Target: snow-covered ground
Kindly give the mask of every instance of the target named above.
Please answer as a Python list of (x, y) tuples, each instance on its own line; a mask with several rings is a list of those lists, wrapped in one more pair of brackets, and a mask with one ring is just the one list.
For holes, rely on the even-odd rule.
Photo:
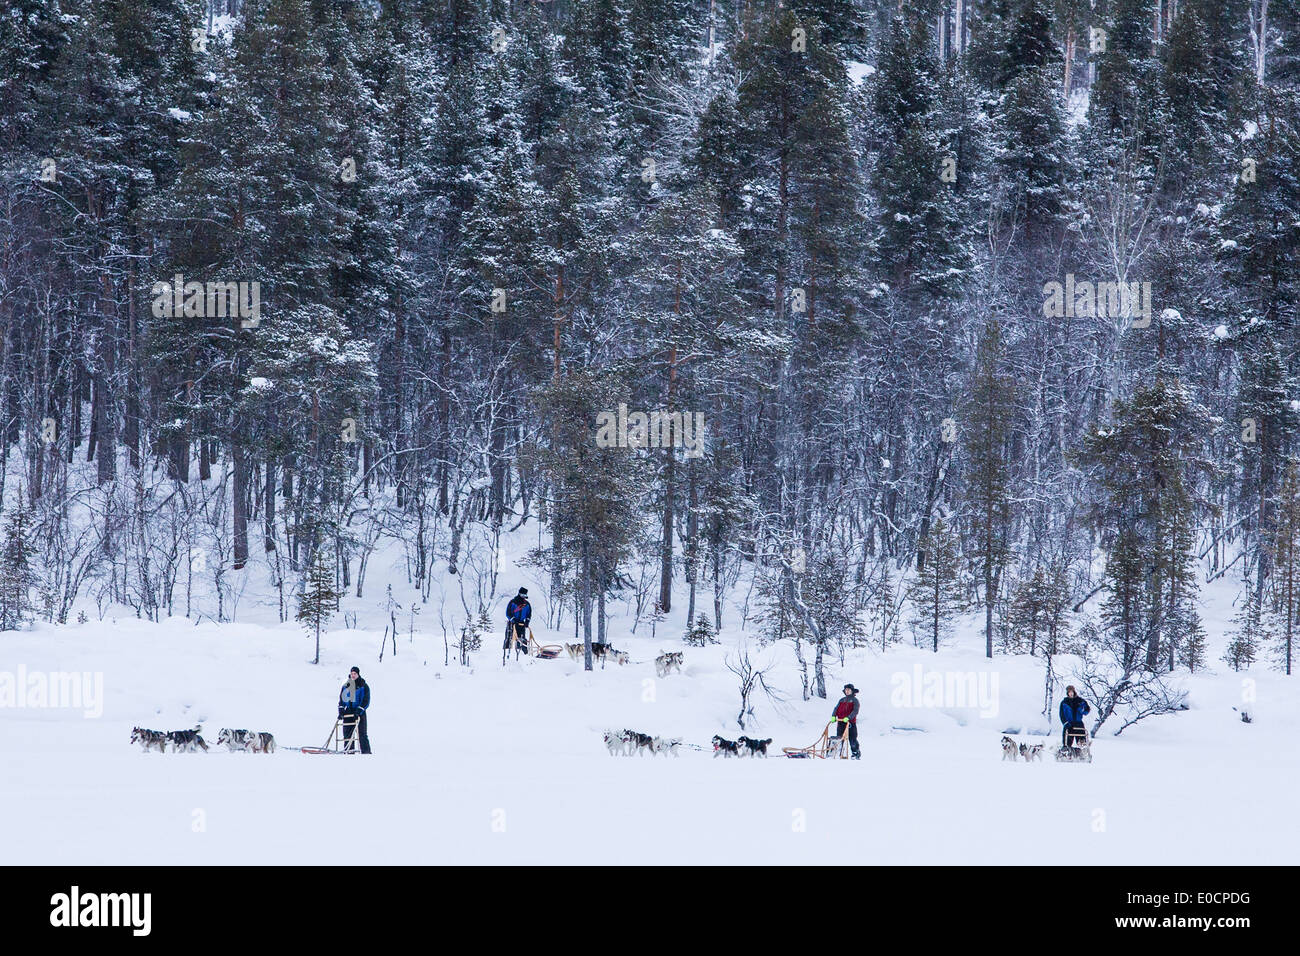
[[(737, 682), (723, 662), (743, 639), (736, 613), (717, 648), (685, 648), (678, 627), (661, 623), (659, 640), (617, 618), (610, 637), (634, 662), (588, 673), (567, 659), (500, 662), (500, 638), (489, 637), (470, 670), (445, 661), (442, 634), (418, 629), (377, 661), (383, 630), (347, 630), (337, 617), (323, 640), (322, 665), (311, 666), (312, 643), (294, 624), (146, 622), (127, 617), (0, 635), (0, 681), (26, 675), (29, 689), (0, 708), (0, 818), (10, 822), (0, 852), (4, 864), (332, 863), (343, 854), (365, 863), (1233, 863), (1291, 863), (1300, 851), (1291, 798), (1300, 775), (1294, 683), (1261, 667), (1253, 671), (1252, 724), (1239, 720), (1243, 678), (1216, 661), (1235, 586), (1220, 582), (1206, 590), (1212, 672), (1186, 679), (1190, 710), (1141, 722), (1117, 737), (1104, 727), (1091, 765), (1055, 764), (1049, 756), (1060, 726), (1042, 715), (1043, 661), (1027, 657), (985, 659), (974, 619), (938, 655), (914, 648), (860, 649), (828, 669), (829, 700), (800, 701), (798, 675), (788, 651), (749, 646), (756, 661), (776, 661), (770, 678), (790, 699), (780, 708), (760, 699), (748, 735), (774, 738), (773, 751), (813, 742), (846, 680), (862, 688), (861, 761), (713, 759), (708, 751), (684, 750), (680, 757), (609, 757), (600, 736), (606, 726), (676, 737), (706, 748), (713, 733), (736, 738)], [(301, 755), (290, 747), (321, 744), (333, 723), (339, 686), (354, 663), (372, 685), (371, 757)], [(102, 698), (73, 707), (32, 706), (31, 676), (73, 671), (102, 676)], [(200, 723), (212, 750), (206, 754), (145, 754), (127, 743), (134, 724), (167, 731)], [(985, 696), (967, 706), (928, 706), (922, 690), (931, 673), (963, 675)], [(269, 756), (217, 752), (214, 739), (222, 726), (272, 731), (282, 750)], [(998, 739), (1007, 729), (1050, 744), (1043, 763), (1003, 763)], [(652, 658), (668, 649), (685, 649), (685, 673), (656, 680)], [(522, 580), (507, 561), (502, 581)]]

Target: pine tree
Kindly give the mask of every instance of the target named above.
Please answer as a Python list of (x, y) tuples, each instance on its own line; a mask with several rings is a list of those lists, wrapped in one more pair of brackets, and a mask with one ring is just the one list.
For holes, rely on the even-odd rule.
[(36, 550), (30, 543), (29, 515), (21, 509), (14, 509), (5, 518), (3, 539), (0, 543), (0, 631), (17, 630), (29, 619), (34, 609), (30, 591), (38, 585), (33, 562)]
[(1212, 466), (1204, 454), (1204, 441), (1209, 432), (1209, 415), (1180, 381), (1158, 370), (1154, 383), (1114, 403), (1114, 421), (1085, 438), (1083, 459), (1099, 466), (1098, 479), (1106, 499), (1100, 515), (1113, 538), (1106, 572), (1111, 589), (1104, 616), (1121, 638), (1123, 667), (1132, 666), (1139, 641), (1146, 643), (1144, 667), (1155, 670), (1163, 647), (1171, 661), (1178, 634), (1174, 627), (1181, 601), (1183, 616), (1193, 613), (1187, 603), (1195, 591), (1193, 519), (1195, 508), (1191, 487)]
[(1015, 397), (1015, 382), (1004, 370), (1003, 328), (995, 319), (986, 325), (979, 340), (964, 421), (965, 450), (968, 459), (965, 500), (970, 510), (971, 531), (975, 541), (974, 558), (979, 562), (985, 608), (986, 657), (993, 657), (993, 617), (1003, 569), (1010, 556), (1009, 540), (1012, 515), (1008, 462)]
[(887, 573), (882, 579), (867, 605), (868, 620), (875, 632), (879, 634), (882, 652), (888, 649), (889, 645), (898, 640), (896, 617), (897, 611), (895, 604), (895, 589)]
[(1268, 324), (1247, 331), (1237, 343), (1242, 355), (1235, 422), (1241, 430), (1233, 429), (1243, 440), (1235, 443), (1240, 450), (1241, 478), (1239, 491), (1242, 507), (1255, 509), (1258, 517), (1247, 526), (1253, 526), (1257, 554), (1255, 587), (1261, 596), (1271, 572), (1272, 556), (1271, 542), (1275, 532), (1278, 485), (1283, 473), (1285, 452), (1293, 443), (1297, 428), (1296, 413), (1290, 408), (1290, 379), (1274, 333)]
[[(919, 290), (931, 297), (954, 295), (973, 261), (965, 224), (961, 217), (955, 188), (943, 178), (944, 159), (955, 159), (956, 145), (947, 136), (938, 95), (940, 72), (932, 52), (933, 43), (926, 21), (895, 19), (881, 53), (874, 94), (875, 119), (871, 132), (876, 154), (871, 182), (878, 199), (873, 249), (880, 261), (882, 276), (897, 291)], [(958, 184), (969, 170), (955, 169)]]
[(994, 117), (994, 163), (997, 180), (995, 206), (1011, 228), (1034, 238), (1051, 228), (1063, 213), (1066, 202), (1065, 176), (1071, 171), (1061, 90), (1057, 80), (1060, 56), (1053, 38), (1052, 14), (1046, 0), (1024, 0), (1014, 22), (1014, 27), (1003, 54), (998, 102)]
[(1249, 667), (1256, 661), (1260, 649), (1272, 641), (1273, 633), (1270, 616), (1262, 606), (1254, 589), (1247, 587), (1244, 604), (1233, 619), (1234, 628), (1230, 633), (1230, 638), (1223, 659), (1235, 672)]
[(340, 595), (334, 590), (335, 574), (324, 548), (316, 547), (298, 595), (296, 620), (305, 626), (309, 634), (314, 633), (315, 641), (315, 657), (312, 663), (318, 665), (320, 657), (320, 633), (337, 608)]
[(1287, 461), (1276, 501), (1276, 524), (1271, 552), (1274, 573), (1272, 606), (1280, 618), (1278, 658), (1281, 669), (1288, 675), (1292, 673), (1296, 627), (1300, 622), (1300, 461), (1293, 457)]
[(1209, 37), (1194, 4), (1188, 3), (1178, 10), (1164, 51), (1162, 80), (1169, 105), (1171, 124), (1167, 137), (1172, 148), (1171, 157), (1177, 165), (1176, 176), (1199, 175), (1201, 171), (1210, 168), (1219, 153), (1231, 148), (1222, 98), (1210, 70)]
[(1252, 121), (1259, 128), (1254, 138), (1238, 145), (1240, 152), (1232, 166), (1233, 186), (1219, 223), (1218, 250), (1231, 298), (1225, 310), (1234, 327), (1249, 328), (1262, 322), (1282, 353), (1293, 359), (1300, 351), (1300, 336), (1297, 332), (1297, 302), (1300, 298), (1300, 224), (1292, 213), (1300, 204), (1300, 90), (1263, 91), (1260, 109)]
[(1032, 575), (1022, 579), (1012, 594), (1006, 614), (1006, 650), (1015, 653), (1037, 654), (1040, 648), (1048, 656), (1059, 652), (1060, 643), (1068, 633), (1068, 623), (1065, 612), (1068, 606), (1068, 592), (1061, 577), (1038, 564)]
[(646, 483), (643, 449), (618, 444), (616, 408), (622, 391), (617, 380), (601, 379), (577, 369), (537, 395), (537, 407), (549, 426), (548, 444), (538, 452), (551, 477), (552, 520), (555, 528), (551, 559), (566, 577), (561, 582), (574, 597), (585, 650), (585, 669), (592, 670), (591, 642), (605, 631), (605, 597), (615, 585), (617, 569), (632, 552), (637, 536), (638, 503)]
[(1153, 55), (1152, 20), (1147, 0), (1115, 0), (1109, 7), (1109, 18), (1104, 22), (1105, 48), (1097, 62), (1097, 80), (1090, 95), (1089, 112), (1091, 124), (1101, 130), (1123, 132), (1141, 143), (1154, 129), (1160, 129), (1157, 110), (1160, 93), (1158, 88), (1159, 66)]
[(701, 648), (711, 644), (719, 643), (716, 639), (713, 624), (709, 616), (705, 614), (700, 614), (695, 617), (683, 639), (685, 643), (691, 646)]
[(953, 617), (965, 607), (959, 574), (960, 568), (959, 540), (942, 517), (936, 517), (929, 530), (927, 559), (923, 568), (918, 571), (907, 592), (907, 596), (913, 607), (913, 632), (928, 641), (933, 651), (937, 652), (941, 641), (950, 631)]

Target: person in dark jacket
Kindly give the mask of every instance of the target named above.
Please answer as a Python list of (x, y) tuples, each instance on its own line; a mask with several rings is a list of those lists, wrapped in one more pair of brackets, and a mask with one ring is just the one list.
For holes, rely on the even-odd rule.
[[(505, 640), (503, 644), (503, 651), (507, 653), (510, 648), (513, 636), (517, 657), (519, 651), (527, 652), (527, 636), (528, 628), (531, 618), (532, 609), (527, 597), (527, 588), (520, 587), (518, 594), (507, 605), (507, 619)], [(505, 655), (503, 652), (503, 664)]]
[(846, 684), (843, 689), (844, 695), (837, 704), (833, 712), (833, 716), (837, 724), (836, 737), (841, 738), (845, 735), (846, 729), (853, 759), (861, 759), (856, 726), (856, 718), (859, 712), (860, 706), (857, 696), (859, 690), (851, 684)]
[(360, 676), (359, 669), (354, 666), (350, 671), (348, 681), (344, 683), (340, 693), (338, 715), (344, 722), (344, 749), (356, 751), (352, 739), (355, 732), (359, 738), (361, 754), (371, 754), (367, 725), (367, 712), (371, 698), (369, 685)]
[(1077, 695), (1075, 687), (1071, 685), (1066, 687), (1066, 695), (1060, 704), (1059, 715), (1063, 724), (1062, 739), (1062, 747), (1068, 747), (1068, 739), (1071, 729), (1080, 729), (1084, 728), (1083, 717), (1090, 713), (1090, 706), (1087, 701)]

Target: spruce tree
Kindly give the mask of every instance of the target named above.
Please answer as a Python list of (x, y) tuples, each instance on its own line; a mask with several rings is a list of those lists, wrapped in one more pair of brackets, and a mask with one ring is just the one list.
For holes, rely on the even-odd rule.
[(315, 637), (315, 657), (312, 663), (319, 664), (321, 632), (337, 608), (340, 595), (334, 589), (335, 573), (324, 548), (317, 547), (309, 564), (298, 595), (296, 619)]
[(29, 515), (19, 507), (5, 515), (3, 537), (0, 543), (0, 631), (17, 630), (29, 619), (34, 608), (30, 591), (38, 584), (33, 561), (36, 551), (30, 542)]
[(979, 340), (964, 418), (965, 451), (968, 460), (965, 501), (969, 509), (969, 522), (975, 546), (973, 556), (978, 563), (985, 607), (986, 657), (993, 657), (993, 616), (1003, 570), (1009, 558), (1012, 510), (1008, 462), (1015, 401), (1015, 385), (1004, 366), (1004, 344), (1002, 326), (994, 319), (986, 325)]
[(950, 633), (953, 617), (965, 607), (960, 577), (959, 539), (942, 517), (936, 517), (931, 525), (928, 538), (928, 556), (923, 568), (918, 571), (907, 592), (907, 596), (913, 608), (913, 633), (930, 643), (932, 651), (937, 652), (942, 639)]
[[(876, 231), (871, 245), (880, 262), (881, 277), (899, 292), (920, 291), (929, 297), (954, 296), (971, 264), (972, 256), (953, 184), (944, 180), (944, 160), (955, 159), (955, 144), (947, 135), (938, 95), (940, 71), (933, 54), (933, 41), (926, 22), (920, 19), (895, 19), (882, 49), (873, 98), (875, 116), (871, 132), (875, 155), (871, 182), (877, 197)], [(957, 183), (967, 172), (956, 167)]]
[(1274, 579), (1272, 587), (1272, 606), (1280, 619), (1278, 657), (1278, 663), (1285, 674), (1290, 675), (1293, 667), (1295, 635), (1300, 619), (1300, 461), (1291, 456), (1287, 461), (1277, 496), (1276, 509), (1276, 524), (1271, 551)]
[(1259, 651), (1270, 642), (1273, 636), (1270, 617), (1261, 604), (1253, 588), (1247, 588), (1243, 605), (1233, 619), (1233, 628), (1223, 659), (1235, 672), (1249, 667), (1256, 661)]

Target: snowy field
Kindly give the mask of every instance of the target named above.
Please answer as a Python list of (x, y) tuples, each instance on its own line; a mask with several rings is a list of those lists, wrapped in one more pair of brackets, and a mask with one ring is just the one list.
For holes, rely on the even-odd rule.
[[(599, 734), (606, 726), (680, 738), (706, 748), (713, 733), (738, 737), (736, 679), (723, 665), (740, 635), (724, 631), (721, 647), (683, 648), (676, 629), (661, 625), (661, 639), (611, 632), (634, 663), (586, 672), (569, 659), (500, 662), (499, 638), (477, 653), (472, 670), (445, 664), (441, 633), (405, 635), (376, 662), (382, 631), (333, 629), (325, 636), (321, 666), (311, 666), (312, 644), (295, 625), (149, 623), (121, 618), (3, 635), (0, 673), (88, 672), (102, 677), (102, 697), (87, 708), (0, 707), (0, 744), (7, 770), (0, 780), (0, 816), (16, 823), (0, 843), (0, 861), (9, 864), (158, 864), (335, 863), (341, 855), (372, 864), (493, 863), (887, 863), (1282, 864), (1300, 855), (1292, 796), (1300, 771), (1294, 689), (1275, 673), (1257, 668), (1253, 723), (1240, 722), (1241, 678), (1216, 661), (1210, 674), (1187, 679), (1190, 710), (1141, 722), (1117, 737), (1103, 727), (1091, 765), (1055, 764), (1050, 757), (1060, 724), (1042, 717), (1042, 661), (1026, 657), (985, 660), (974, 624), (938, 655), (906, 646), (882, 654), (864, 647), (828, 672), (829, 701), (801, 702), (794, 663), (777, 650), (750, 648), (759, 662), (776, 656), (775, 683), (791, 700), (779, 709), (760, 700), (749, 735), (774, 738), (773, 749), (810, 744), (819, 734), (845, 680), (862, 689), (861, 761), (714, 759), (709, 751), (684, 750), (680, 757), (609, 757)], [(303, 755), (289, 747), (321, 744), (334, 721), (337, 690), (354, 663), (372, 686), (371, 758)], [(922, 673), (971, 673), (986, 696), (969, 707), (902, 706), (919, 667)], [(129, 746), (130, 728), (183, 729), (201, 722), (211, 753), (158, 755)], [(272, 731), (283, 749), (267, 756), (218, 752), (214, 740), (222, 726)], [(1009, 728), (1028, 740), (1051, 735), (1044, 763), (1002, 763), (998, 738)], [(685, 649), (685, 673), (656, 680), (652, 658), (668, 649)], [(1207, 613), (1212, 652), (1222, 642), (1222, 621)], [(1226, 585), (1209, 595), (1231, 602)]]

